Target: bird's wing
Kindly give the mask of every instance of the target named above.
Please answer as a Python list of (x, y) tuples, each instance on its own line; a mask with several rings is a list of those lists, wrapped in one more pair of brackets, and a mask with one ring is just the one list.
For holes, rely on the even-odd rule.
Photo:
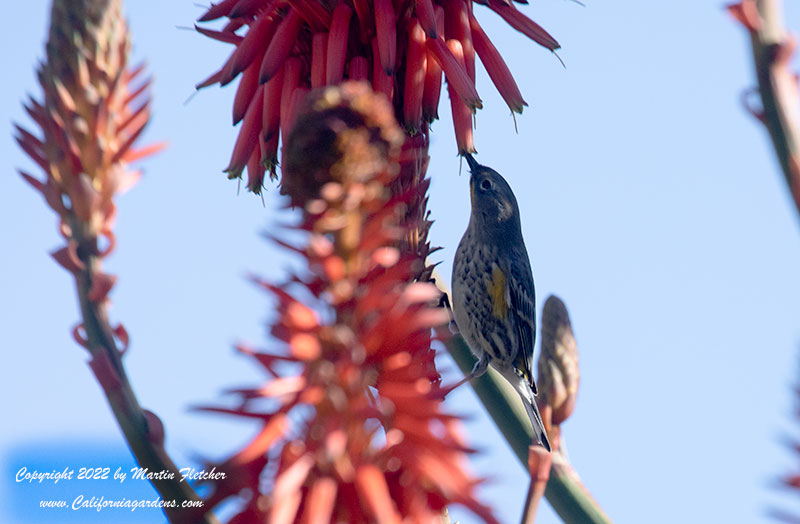
[(530, 385), (533, 393), (537, 393), (532, 370), (532, 364), (536, 334), (535, 294), (532, 274), (529, 266), (525, 267), (510, 267), (510, 278), (508, 283), (511, 305), (511, 310), (510, 320), (517, 334), (519, 345), (514, 361), (514, 365)]

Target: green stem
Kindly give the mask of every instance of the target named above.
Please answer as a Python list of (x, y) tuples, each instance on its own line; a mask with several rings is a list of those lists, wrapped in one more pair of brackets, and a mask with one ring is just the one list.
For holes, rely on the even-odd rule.
[[(527, 471), (529, 447), (533, 438), (532, 426), (517, 394), (500, 375), (490, 368), (486, 374), (471, 381), (471, 385), (525, 469)], [(584, 523), (599, 524), (610, 524), (611, 521), (588, 492), (567, 460), (559, 453), (555, 451), (549, 479), (546, 487), (545, 496), (552, 507), (565, 523), (570, 524)], [(471, 371), (476, 361), (466, 344), (460, 336), (452, 336), (446, 343), (447, 348), (459, 367), (465, 374)]]
[(151, 473), (170, 472), (173, 479), (154, 479), (150, 482), (164, 501), (176, 501), (178, 508), (165, 508), (166, 515), (171, 523), (187, 523), (220, 524), (212, 512), (195, 509), (182, 511), (180, 505), (185, 501), (195, 501), (202, 504), (202, 500), (187, 482), (182, 482), (182, 476), (163, 446), (163, 442), (148, 425), (145, 413), (134, 393), (128, 378), (108, 320), (105, 305), (89, 300), (89, 292), (92, 286), (92, 277), (100, 266), (98, 257), (94, 254), (96, 239), (84, 231), (86, 226), (73, 219), (72, 229), (79, 246), (78, 253), (85, 268), (75, 275), (77, 291), (88, 349), (94, 362), (107, 361), (113, 370), (109, 373), (94, 371), (120, 428), (139, 467), (145, 468)]
[(778, 159), (797, 208), (800, 212), (800, 115), (796, 114), (798, 104), (795, 80), (787, 58), (781, 61), (777, 52), (783, 46), (788, 45), (788, 37), (782, 18), (781, 0), (758, 0), (756, 4), (762, 22), (756, 31), (750, 31), (753, 55), (763, 111), (763, 120), (769, 132)]

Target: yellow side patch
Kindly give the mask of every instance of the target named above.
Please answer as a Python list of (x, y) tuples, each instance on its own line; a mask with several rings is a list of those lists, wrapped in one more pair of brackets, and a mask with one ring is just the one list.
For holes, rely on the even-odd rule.
[(491, 298), (493, 307), (493, 316), (499, 319), (505, 320), (508, 312), (507, 289), (507, 278), (503, 271), (498, 267), (494, 265), (492, 272), (492, 280), (488, 287), (488, 291)]

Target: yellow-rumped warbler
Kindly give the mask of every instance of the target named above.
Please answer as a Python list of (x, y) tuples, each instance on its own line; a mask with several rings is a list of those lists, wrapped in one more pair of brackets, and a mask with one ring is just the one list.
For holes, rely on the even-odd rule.
[(466, 158), (470, 167), (471, 218), (455, 255), (452, 277), (453, 313), (460, 332), (478, 361), (464, 381), (483, 375), (490, 364), (513, 386), (520, 396), (528, 414), (538, 443), (550, 451), (550, 445), (534, 398), (536, 391), (532, 367), (536, 331), (534, 282), (530, 263), (521, 232), (520, 215), (516, 199), (509, 185), (501, 175), (492, 169), (479, 164), (469, 153)]

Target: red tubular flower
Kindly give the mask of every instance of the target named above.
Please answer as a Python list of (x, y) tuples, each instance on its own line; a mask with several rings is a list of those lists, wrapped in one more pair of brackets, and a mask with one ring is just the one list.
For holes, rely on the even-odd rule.
[[(297, 59), (303, 68), (294, 87), (307, 88), (334, 84), (349, 79), (370, 81), (374, 89), (387, 95), (393, 104), (396, 118), (405, 123), (410, 134), (423, 134), (420, 144), (427, 144), (428, 125), (436, 116), (442, 72), (460, 101), (453, 104), (454, 118), (464, 122), (462, 103), (473, 111), (483, 106), (475, 87), (475, 50), (486, 66), (499, 90), (513, 112), (521, 112), (525, 104), (510, 73), (486, 34), (481, 31), (474, 44), (472, 34), (476, 25), (473, 3), (461, 0), (378, 0), (371, 2), (360, 0), (224, 0), (212, 6), (198, 21), (205, 22), (227, 17), (229, 23), (219, 30), (198, 28), (204, 35), (237, 46), (228, 61), (214, 74), (199, 84), (198, 88), (218, 83), (224, 85), (242, 74), (234, 105), (234, 122), (256, 123), (255, 117), (248, 121), (246, 113), (258, 107), (247, 99), (256, 96), (255, 80), (265, 83), (279, 73), (287, 60)], [(243, 125), (227, 172), (230, 178), (238, 178), (248, 165), (250, 190), (259, 194), (267, 168), (274, 178), (277, 159), (258, 152), (256, 132), (268, 137), (273, 132), (274, 123), (269, 128)], [(509, 2), (497, 0), (475, 1), (486, 6), (519, 31), (552, 52), (560, 47), (554, 38)], [(263, 122), (274, 121), (267, 114), (283, 115), (293, 93), (284, 91), (284, 96), (265, 99)], [(469, 132), (459, 123), (459, 152), (473, 151), (467, 140), (472, 124), (470, 119)], [(462, 57), (459, 62), (452, 54), (445, 40), (459, 41)], [(285, 138), (288, 123), (282, 122), (280, 128)], [(248, 28), (242, 37), (237, 32), (243, 25)], [(254, 155), (259, 157), (258, 162), (247, 163)], [(420, 156), (428, 154), (426, 145)]]
[(442, 404), (431, 392), (438, 380), (430, 344), (430, 330), (449, 321), (446, 311), (435, 306), (440, 293), (431, 283), (413, 283), (418, 273), (416, 252), (397, 248), (406, 245), (411, 230), (404, 211), (415, 194), (391, 190), (399, 181), (405, 138), (386, 99), (372, 91), (363, 81), (314, 92), (297, 116), (298, 122), (287, 143), (284, 160), (286, 191), (293, 205), (303, 209), (302, 222), (292, 229), (306, 233), (301, 247), (278, 242), (303, 256), (309, 270), (281, 286), (260, 282), (280, 303), (270, 333), (284, 344), (282, 350), (267, 352), (241, 348), (274, 377), (261, 387), (236, 390), (241, 406), (234, 409), (206, 408), (261, 420), (262, 428), (248, 446), (220, 466), (228, 476), (217, 484), (207, 503), (214, 505), (247, 487), (251, 496), (243, 511), (232, 522), (262, 521), (277, 522), (431, 522), (450, 504), (463, 504), (486, 522), (496, 523), (490, 510), (473, 497), (477, 481), (462, 469), (467, 450), (455, 428), (454, 417), (441, 410)]

